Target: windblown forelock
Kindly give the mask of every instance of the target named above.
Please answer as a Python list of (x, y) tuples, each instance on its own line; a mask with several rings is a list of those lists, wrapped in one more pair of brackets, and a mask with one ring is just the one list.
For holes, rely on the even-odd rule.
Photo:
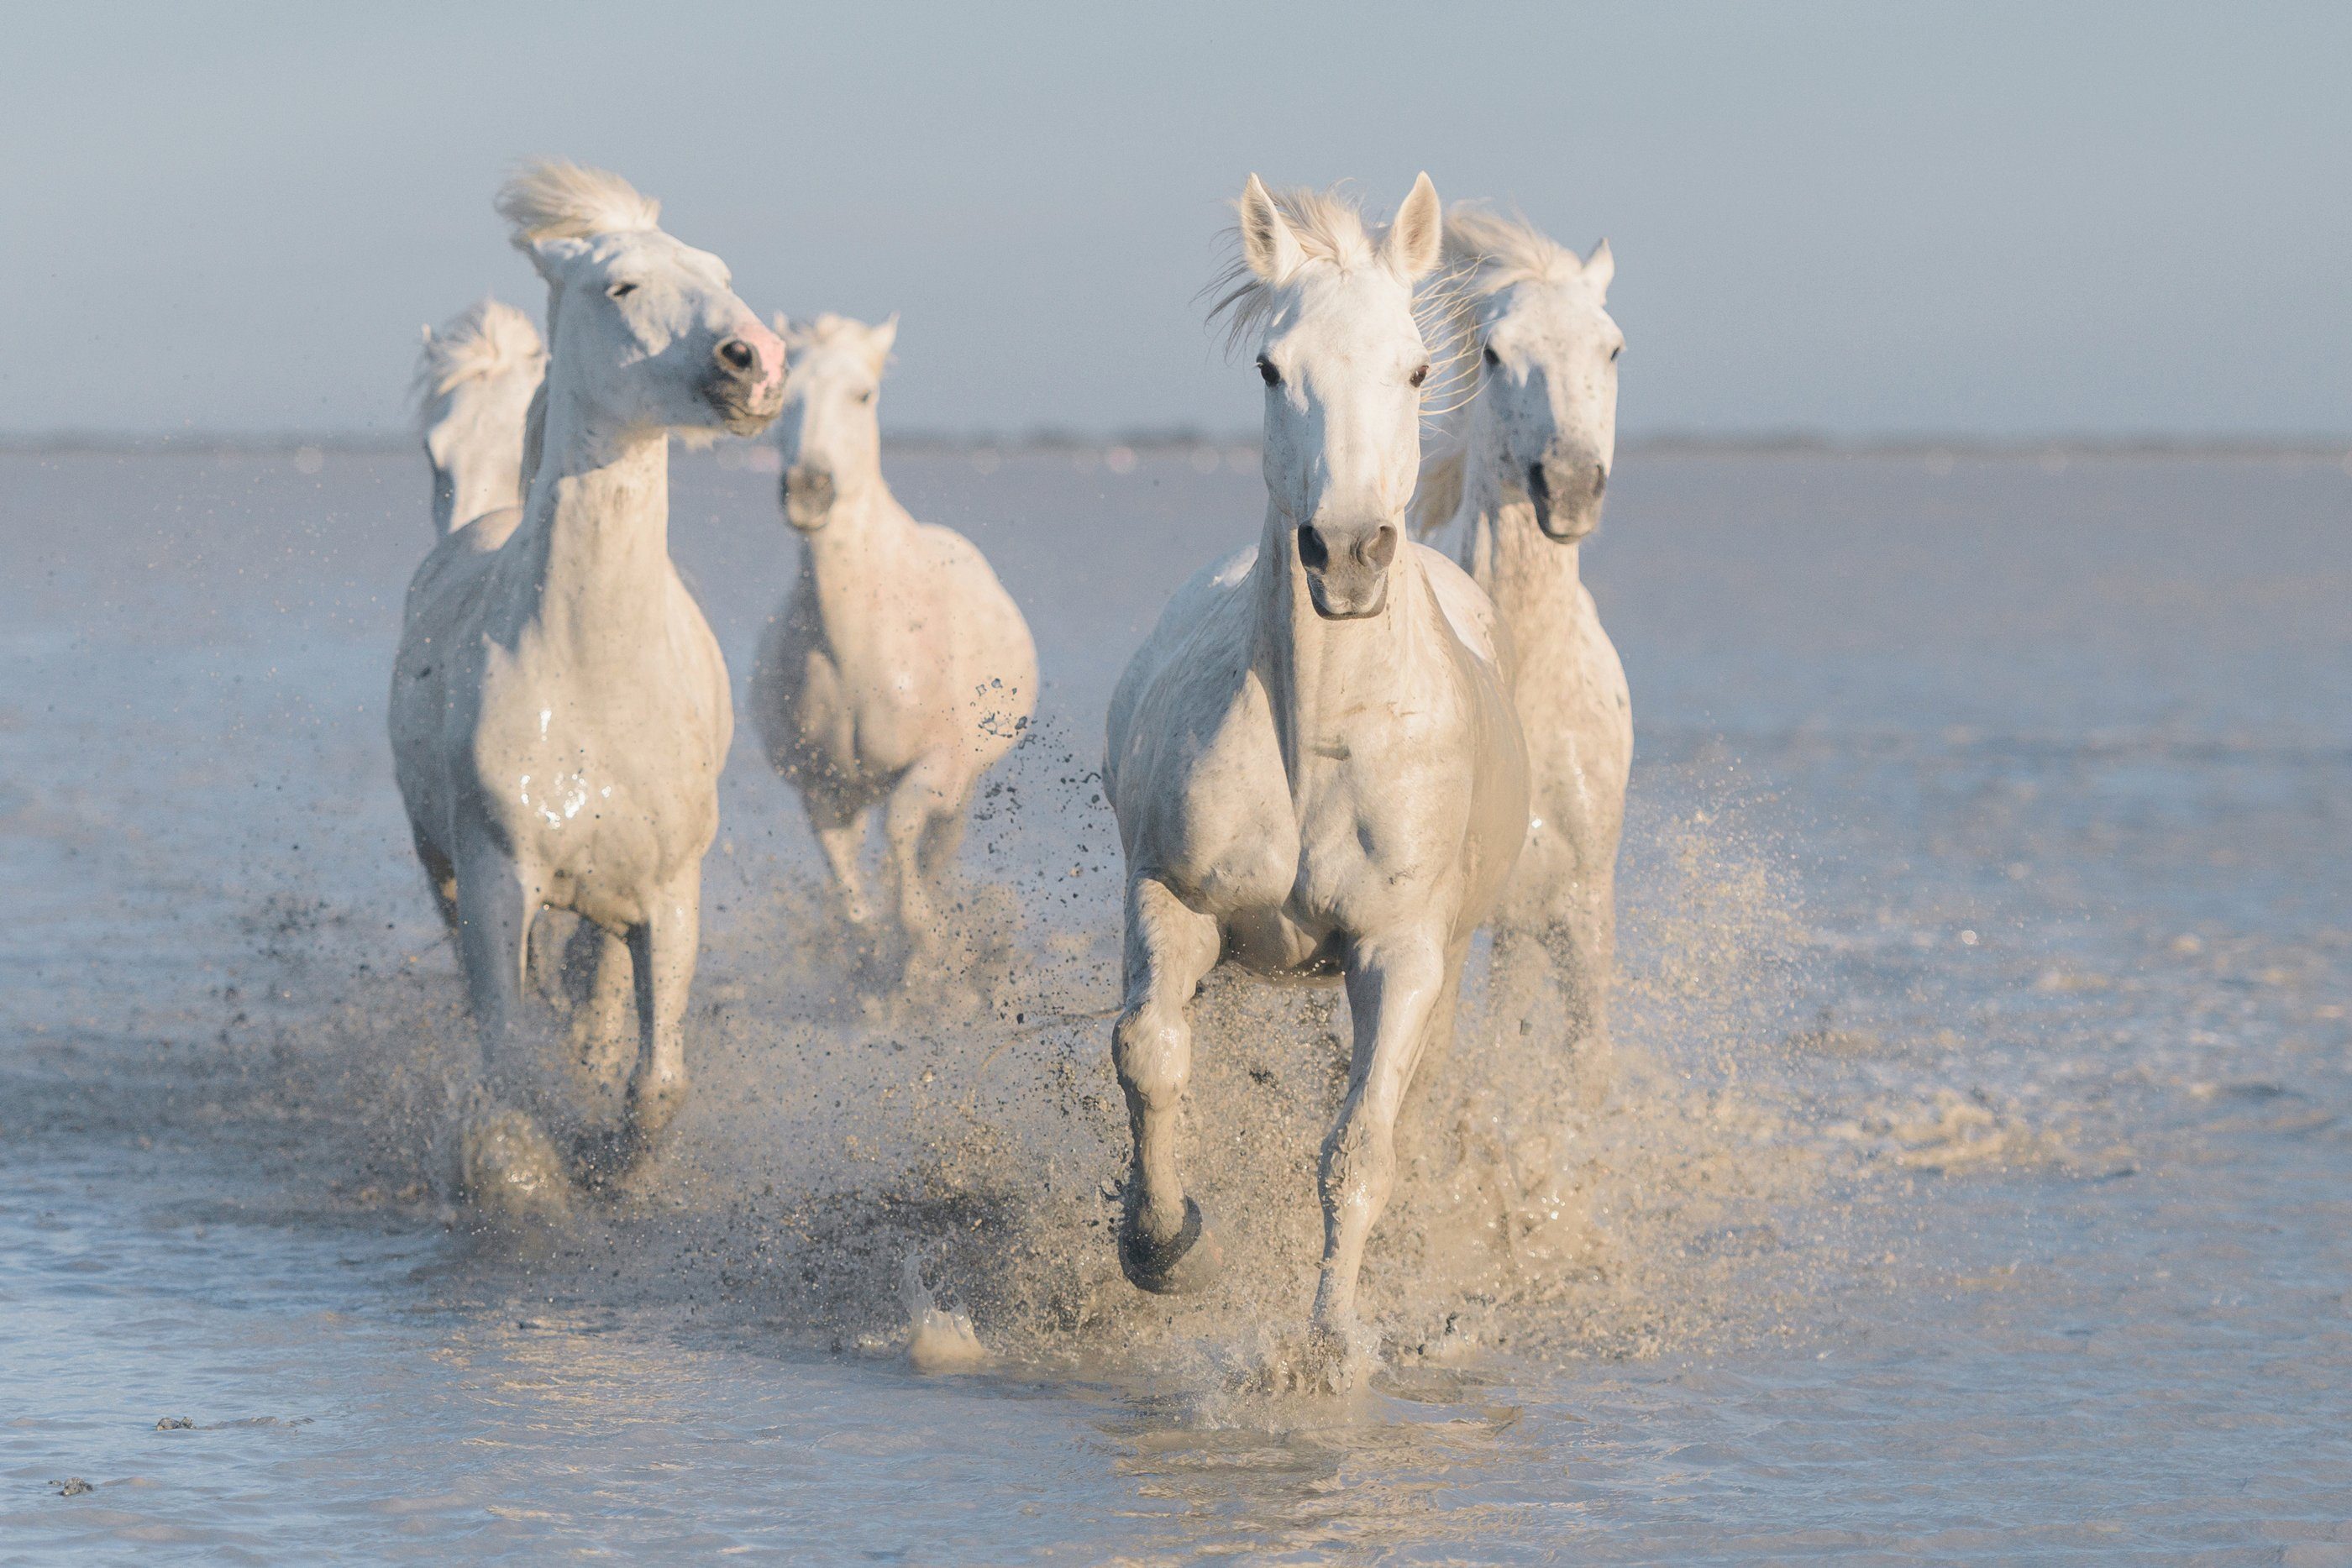
[[(1323, 191), (1294, 187), (1272, 193), (1272, 199), (1308, 264), (1323, 263), (1347, 272), (1379, 262), (1381, 235), (1370, 231), (1356, 204), (1337, 186)], [(1243, 252), (1238, 226), (1224, 232), (1234, 255), (1202, 294), (1217, 297), (1208, 314), (1209, 321), (1226, 319), (1229, 353), (1265, 325), (1284, 298), (1289, 279), (1272, 284), (1255, 275)]]
[(563, 160), (541, 159), (523, 165), (502, 186), (495, 201), (496, 210), (512, 225), (511, 243), (525, 250), (542, 240), (587, 237), (605, 234), (657, 230), (660, 203), (637, 192), (627, 181), (610, 172), (584, 167)]

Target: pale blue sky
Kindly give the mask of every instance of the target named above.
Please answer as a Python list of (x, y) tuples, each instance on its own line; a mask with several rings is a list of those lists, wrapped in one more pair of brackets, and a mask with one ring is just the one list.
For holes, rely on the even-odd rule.
[(1281, 183), (1352, 178), (1384, 208), (1424, 166), (1444, 196), (1505, 199), (1580, 248), (1606, 233), (1617, 256), (1625, 431), (2249, 434), (2352, 432), (2352, 7), (2316, 5), (263, 5), (197, 4), (9, 9), (0, 128), (10, 195), (0, 238), (0, 432), (395, 429), (417, 332), (488, 288), (537, 311), (541, 292), (488, 206), (502, 170), (538, 151), (613, 166), (663, 200), (672, 232), (723, 255), (755, 308), (905, 315), (885, 416), (902, 431), (1254, 424), (1255, 381), (1202, 330), (1194, 294), (1213, 270), (1223, 205), (1253, 168)]

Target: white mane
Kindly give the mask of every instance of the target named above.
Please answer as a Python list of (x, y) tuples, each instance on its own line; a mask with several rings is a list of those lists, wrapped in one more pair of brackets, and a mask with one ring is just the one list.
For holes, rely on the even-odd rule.
[(848, 336), (864, 337), (869, 330), (867, 325), (855, 319), (831, 312), (824, 312), (812, 319), (796, 321), (779, 312), (774, 319), (775, 329), (794, 353), (823, 345)]
[(540, 159), (523, 165), (501, 188), (495, 201), (496, 210), (514, 226), (513, 242), (520, 249), (551, 238), (583, 238), (601, 234), (645, 231), (658, 227), (659, 202), (642, 194), (619, 175), (556, 159)]
[(428, 413), (433, 400), (446, 395), (468, 381), (491, 379), (519, 370), (545, 354), (536, 329), (525, 313), (492, 298), (485, 298), (436, 331), (427, 330), (412, 390), (421, 418)]

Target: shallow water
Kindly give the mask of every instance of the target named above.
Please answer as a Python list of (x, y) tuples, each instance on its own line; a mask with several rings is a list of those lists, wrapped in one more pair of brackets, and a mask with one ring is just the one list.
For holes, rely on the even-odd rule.
[[(826, 929), (799, 815), (743, 734), (728, 774), (692, 1036), (698, 1097), (646, 1180), (550, 1231), (480, 1237), (444, 1225), (421, 1154), (442, 1056), (463, 1038), (454, 967), (410, 861), (381, 737), (383, 685), (404, 578), (427, 540), (421, 465), (412, 457), (0, 455), (0, 621), (21, 677), (0, 706), (0, 865), (11, 921), (0, 975), (0, 1554), (194, 1552), (266, 1559), (767, 1552), (803, 1561), (1542, 1560), (2128, 1556), (2212, 1562), (2352, 1563), (2352, 476), (2323, 461), (1627, 455), (1586, 570), (1630, 671), (1637, 713), (1619, 1059), (1606, 1073), (1487, 1040), (1475, 1018), (1366, 1277), (1383, 1369), (1349, 1401), (1278, 1401), (1242, 1392), (1311, 1291), (1314, 1137), (1331, 1100), (1334, 1021), (1322, 993), (1223, 988), (1203, 998), (1190, 1155), (1236, 1265), (1214, 1301), (1143, 1302), (1117, 1280), (1103, 1224), (1121, 1129), (1106, 1055), (1118, 868), (1088, 775), (1108, 685), (1170, 585), (1255, 528), (1255, 473), (1151, 453), (1123, 476), (1080, 454), (894, 456), (902, 497), (982, 540), (1033, 620), (1049, 681), (1044, 717), (971, 835), (971, 978), (898, 1012), (859, 998)], [(672, 536), (738, 672), (792, 568), (769, 477), (722, 455), (677, 460)], [(996, 1356), (980, 1374), (925, 1378), (906, 1365), (899, 1271), (911, 1250)]]

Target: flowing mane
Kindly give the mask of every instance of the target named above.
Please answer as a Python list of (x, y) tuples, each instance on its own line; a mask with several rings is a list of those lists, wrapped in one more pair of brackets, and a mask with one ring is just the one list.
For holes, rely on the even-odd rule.
[(552, 238), (583, 238), (600, 234), (646, 231), (658, 227), (660, 204), (638, 192), (620, 175), (554, 159), (538, 159), (524, 165), (503, 184), (495, 200), (496, 210), (514, 226), (513, 242), (520, 249)]
[(537, 329), (523, 312), (492, 298), (485, 298), (436, 331), (427, 329), (411, 391), (420, 419), (430, 418), (432, 402), (469, 381), (492, 379), (523, 368), (545, 355)]

